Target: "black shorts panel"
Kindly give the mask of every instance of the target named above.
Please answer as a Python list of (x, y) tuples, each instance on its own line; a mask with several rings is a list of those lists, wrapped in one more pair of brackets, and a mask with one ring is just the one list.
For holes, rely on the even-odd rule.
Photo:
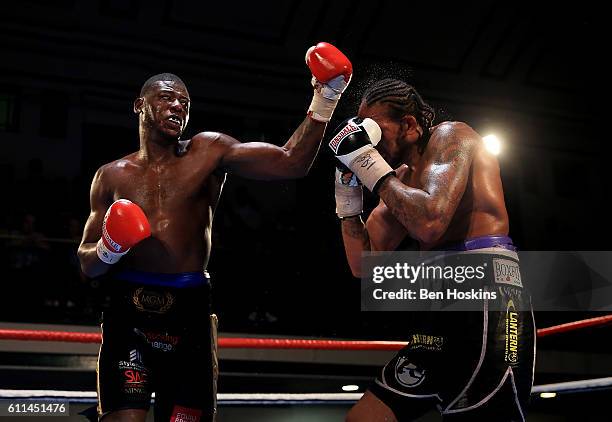
[(207, 288), (202, 287), (177, 289), (123, 283), (111, 298), (111, 309), (104, 312), (102, 328), (103, 338), (98, 363), (98, 391), (100, 416), (122, 409), (146, 409), (150, 407), (151, 393), (155, 392), (155, 420), (167, 421), (178, 412), (199, 416), (202, 421), (212, 420), (216, 407), (216, 346), (215, 342), (216, 328), (211, 325), (212, 318), (209, 313)]
[[(381, 371), (370, 390), (393, 410), (399, 420), (411, 420), (428, 411), (435, 405), (447, 420), (500, 420), (498, 414), (505, 414), (508, 421), (523, 420), (533, 381), (535, 354), (535, 329), (532, 311), (518, 311), (530, 307), (529, 296), (522, 289), (508, 286), (494, 287), (499, 293), (498, 299), (506, 302), (505, 311), (489, 311), (488, 300), (482, 300), (482, 312), (426, 312), (414, 313), (426, 322), (417, 328), (408, 330), (408, 345), (397, 354)], [(484, 417), (487, 411), (494, 412), (495, 417)], [(500, 309), (498, 302), (494, 309)]]

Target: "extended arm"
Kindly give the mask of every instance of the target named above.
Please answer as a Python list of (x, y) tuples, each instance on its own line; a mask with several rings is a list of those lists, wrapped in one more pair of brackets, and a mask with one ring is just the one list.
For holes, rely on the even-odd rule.
[(309, 170), (316, 156), (326, 127), (326, 123), (316, 121), (307, 116), (284, 146), (280, 147), (269, 143), (257, 142), (242, 143), (226, 135), (221, 135), (228, 146), (227, 151), (224, 155), (220, 164), (229, 171), (245, 177), (264, 180), (299, 178), (305, 176)]
[(342, 93), (349, 84), (352, 74), (352, 65), (346, 56), (332, 45), (325, 43), (320, 43), (308, 50), (306, 60), (313, 76), (314, 95), (306, 118), (282, 147), (260, 142), (241, 143), (230, 137), (223, 137), (227, 148), (222, 155), (220, 165), (230, 171), (246, 177), (266, 180), (304, 177), (310, 169), (320, 145), (327, 123), (330, 119)]

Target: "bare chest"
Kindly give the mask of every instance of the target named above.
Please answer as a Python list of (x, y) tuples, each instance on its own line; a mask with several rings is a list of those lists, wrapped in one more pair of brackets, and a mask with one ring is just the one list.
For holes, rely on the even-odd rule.
[(197, 206), (202, 201), (206, 202), (208, 198), (207, 191), (212, 183), (211, 176), (213, 169), (205, 164), (198, 165), (188, 161), (178, 160), (172, 163), (153, 164), (131, 168), (127, 168), (116, 182), (114, 190), (114, 200), (125, 198), (137, 203), (151, 219), (158, 215), (167, 215)]

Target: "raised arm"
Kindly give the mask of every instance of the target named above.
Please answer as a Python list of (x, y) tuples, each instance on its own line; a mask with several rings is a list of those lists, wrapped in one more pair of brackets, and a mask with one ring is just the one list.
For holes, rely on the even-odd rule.
[(259, 142), (242, 143), (224, 135), (221, 143), (228, 147), (222, 153), (220, 165), (230, 171), (246, 177), (265, 180), (297, 178), (305, 176), (312, 165), (325, 131), (326, 124), (330, 119), (341, 95), (348, 85), (352, 75), (352, 65), (346, 56), (331, 44), (321, 43), (308, 49), (305, 60), (313, 75), (312, 81), (314, 89), (313, 99), (308, 110), (308, 115), (286, 143), (281, 147), (271, 144)]
[(264, 180), (287, 179), (303, 177), (307, 174), (315, 158), (325, 131), (326, 123), (315, 121), (310, 117), (306, 117), (284, 146), (279, 146), (262, 142), (254, 142), (242, 143), (226, 135), (221, 135), (221, 140), (226, 146), (226, 151), (222, 156), (220, 165), (229, 171), (250, 178)]
[(464, 123), (448, 123), (440, 126), (432, 136), (424, 159), (427, 164), (422, 174), (421, 181), (422, 190), (407, 186), (395, 177), (391, 176), (384, 179), (378, 189), (378, 193), (394, 216), (406, 229), (411, 236), (423, 243), (430, 244), (438, 240), (446, 231), (466, 188), (473, 156), (479, 137), (477, 133)]

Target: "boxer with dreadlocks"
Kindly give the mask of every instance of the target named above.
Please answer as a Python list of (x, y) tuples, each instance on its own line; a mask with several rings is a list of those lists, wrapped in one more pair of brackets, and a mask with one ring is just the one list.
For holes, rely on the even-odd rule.
[[(475, 250), (489, 261), (489, 269), (501, 261), (512, 270), (503, 280), (497, 278), (492, 270), (483, 281), (483, 288), (497, 292), (495, 307), (485, 298), (478, 303), (479, 312), (405, 312), (401, 314), (403, 331), (410, 343), (381, 370), (378, 377), (348, 415), (348, 421), (412, 421), (436, 406), (446, 421), (524, 421), (532, 383), (535, 354), (534, 325), (529, 296), (524, 290), (519, 276), (516, 249), (508, 236), (509, 226), (498, 162), (495, 156), (487, 151), (480, 136), (467, 123), (445, 121), (433, 127), (434, 112), (413, 87), (400, 80), (385, 79), (372, 84), (364, 93), (357, 117), (351, 118), (341, 125), (328, 144), (340, 163), (335, 176), (336, 212), (341, 221), (344, 246), (351, 271), (358, 278), (361, 274), (361, 257), (363, 251), (395, 251), (406, 237), (418, 241), (421, 250), (457, 251), (461, 254), (473, 254)], [(380, 197), (380, 202), (364, 223), (362, 219), (362, 184)]]

